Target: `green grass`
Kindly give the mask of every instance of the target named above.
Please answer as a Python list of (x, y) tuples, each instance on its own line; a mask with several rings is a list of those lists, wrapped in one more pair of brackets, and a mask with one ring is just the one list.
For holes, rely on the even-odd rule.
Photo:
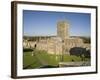
[(64, 55), (64, 61), (67, 62), (71, 62), (72, 60), (77, 61), (81, 61), (81, 58), (73, 55)]
[(32, 52), (24, 52), (23, 57), (23, 68), (26, 69), (30, 69), (39, 68), (39, 67), (47, 65), (58, 66), (59, 62), (66, 62), (71, 62), (72, 60), (78, 62), (76, 61), (81, 61), (81, 58), (76, 56), (73, 56), (65, 54), (63, 56), (63, 61), (62, 60), (62, 55), (49, 54), (45, 51), (39, 51), (35, 50), (34, 55), (35, 56), (32, 56)]
[(41, 66), (41, 64), (38, 60), (37, 58), (32, 56), (31, 52), (24, 52), (23, 59), (23, 68), (35, 68)]
[(36, 54), (37, 56), (41, 58), (41, 59), (47, 63), (49, 64), (47, 65), (57, 65), (58, 64), (58, 60), (60, 59), (56, 59), (56, 55), (54, 54), (55, 55), (49, 54), (48, 53), (44, 51), (40, 51), (40, 53)]

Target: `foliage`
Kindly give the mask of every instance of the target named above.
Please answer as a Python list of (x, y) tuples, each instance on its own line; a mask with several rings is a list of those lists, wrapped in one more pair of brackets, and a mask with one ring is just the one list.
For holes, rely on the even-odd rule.
[(82, 38), (84, 43), (91, 43), (91, 38), (89, 37), (80, 37)]
[(71, 48), (70, 51), (70, 55), (72, 55), (79, 56), (83, 62), (84, 61), (88, 59), (86, 58), (90, 59), (90, 50), (88, 50), (85, 48), (77, 47), (73, 47), (75, 48)]
[(26, 52), (30, 52), (34, 50), (30, 48), (29, 48), (24, 48), (23, 51)]

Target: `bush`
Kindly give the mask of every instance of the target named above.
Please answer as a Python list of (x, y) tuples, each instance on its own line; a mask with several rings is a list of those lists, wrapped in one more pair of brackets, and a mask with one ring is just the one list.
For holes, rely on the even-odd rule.
[(34, 50), (30, 48), (25, 48), (24, 47), (23, 52), (32, 52)]

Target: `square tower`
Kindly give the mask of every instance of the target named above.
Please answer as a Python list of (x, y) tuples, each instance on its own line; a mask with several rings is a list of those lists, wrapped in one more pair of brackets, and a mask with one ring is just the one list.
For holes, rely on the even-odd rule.
[(69, 38), (69, 23), (65, 21), (59, 21), (57, 24), (57, 36), (61, 38), (63, 40)]

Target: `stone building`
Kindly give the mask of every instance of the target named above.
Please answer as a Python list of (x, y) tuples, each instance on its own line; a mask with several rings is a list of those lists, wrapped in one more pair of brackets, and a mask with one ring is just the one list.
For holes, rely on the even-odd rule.
[(74, 47), (79, 47), (86, 48), (90, 49), (90, 44), (86, 44), (82, 42), (84, 41), (80, 38), (76, 37), (70, 37), (69, 32), (69, 30), (70, 26), (68, 22), (64, 21), (59, 21), (57, 24), (57, 36), (53, 37), (52, 36), (49, 38), (41, 39), (41, 38), (37, 41), (39, 42), (32, 41), (34, 42), (30, 42), (26, 41), (26, 43), (24, 40), (24, 45), (27, 44), (28, 44), (27, 47), (34, 47), (34, 45), (37, 45), (36, 49), (40, 50), (44, 50), (51, 54), (62, 54), (62, 53), (66, 54), (70, 54), (70, 49)]
[(68, 39), (69, 37), (69, 23), (64, 21), (59, 21), (57, 24), (57, 36), (64, 40), (64, 39)]

